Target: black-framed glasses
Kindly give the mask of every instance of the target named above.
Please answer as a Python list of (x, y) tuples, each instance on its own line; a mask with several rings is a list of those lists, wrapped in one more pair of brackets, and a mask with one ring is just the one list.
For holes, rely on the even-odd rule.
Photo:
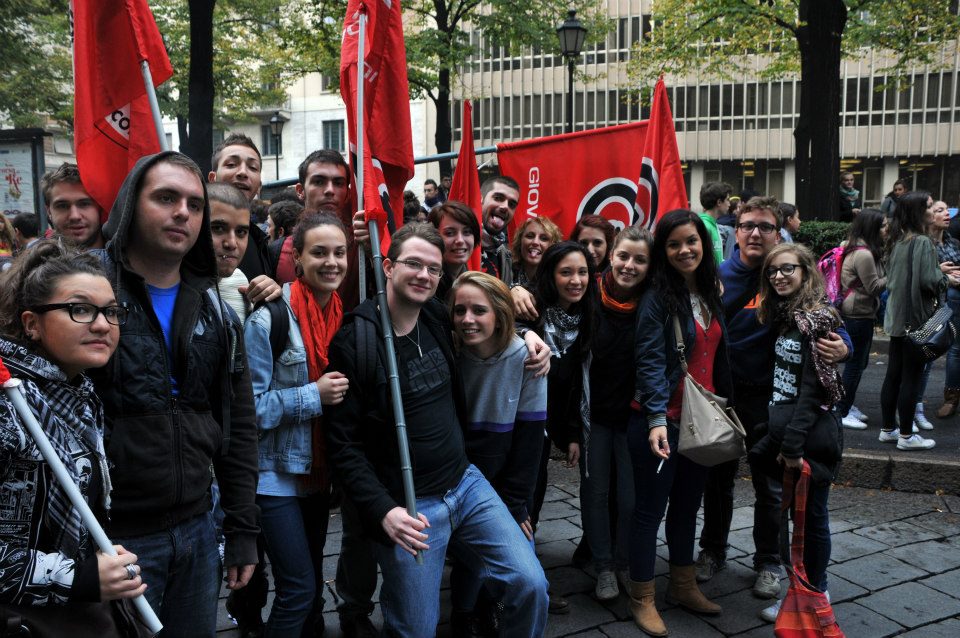
[(443, 271), (440, 266), (428, 266), (417, 260), (397, 260), (394, 262), (403, 265), (412, 271), (418, 273), (425, 269), (430, 276), (436, 278), (442, 277)]
[(129, 309), (125, 304), (100, 307), (90, 303), (80, 302), (65, 302), (40, 305), (29, 308), (32, 312), (43, 313), (54, 310), (67, 310), (71, 320), (77, 323), (88, 324), (95, 322), (98, 316), (102, 314), (107, 322), (112, 325), (124, 326), (129, 314)]
[(756, 223), (754, 222), (742, 222), (737, 225), (737, 229), (742, 231), (749, 235), (753, 233), (753, 231), (758, 229), (762, 235), (769, 235), (777, 230), (775, 225), (767, 222)]
[(778, 267), (771, 266), (766, 269), (766, 275), (768, 279), (772, 279), (776, 277), (778, 273), (788, 277), (792, 275), (797, 269), (802, 267), (798, 264), (785, 263), (787, 264), (782, 264)]

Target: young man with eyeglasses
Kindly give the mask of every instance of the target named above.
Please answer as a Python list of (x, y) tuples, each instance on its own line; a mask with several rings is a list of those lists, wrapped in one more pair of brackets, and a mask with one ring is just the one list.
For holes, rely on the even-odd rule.
[[(777, 199), (771, 197), (753, 197), (738, 210), (736, 231), (737, 245), (732, 256), (721, 264), (719, 270), (723, 288), (722, 302), (727, 326), (727, 345), (731, 365), (736, 411), (746, 430), (748, 450), (760, 438), (759, 426), (768, 420), (767, 404), (772, 392), (775, 335), (771, 333), (769, 325), (761, 325), (756, 318), (762, 266), (767, 254), (779, 243), (782, 220)], [(697, 581), (704, 582), (725, 566), (728, 537), (732, 520), (734, 484), (740, 461), (736, 460), (711, 467), (704, 496), (704, 525), (700, 539), (701, 551), (696, 564)], [(779, 483), (767, 479), (763, 473), (753, 470), (752, 478), (756, 496), (753, 533), (755, 546), (754, 565), (757, 575), (753, 593), (759, 598), (776, 598), (780, 591), (780, 559), (779, 538), (781, 489)], [(852, 345), (843, 327), (818, 341), (817, 347), (824, 360), (831, 363), (845, 359), (852, 350)]]
[[(328, 370), (345, 373), (351, 385), (343, 403), (329, 407), (325, 415), (328, 450), (347, 496), (357, 509), (367, 533), (376, 541), (375, 553), (383, 576), (380, 598), (384, 621), (384, 635), (418, 637), (434, 635), (439, 621), (441, 582), (447, 548), (477, 574), (482, 574), (494, 599), (504, 601), (501, 636), (542, 636), (547, 618), (547, 582), (531, 545), (491, 485), (467, 459), (462, 428), (466, 415), (462, 384), (455, 360), (448, 311), (433, 295), (442, 275), (443, 241), (431, 224), (409, 223), (395, 232), (383, 264), (398, 370), (417, 499), (418, 518), (410, 517), (405, 509), (396, 428), (386, 370), (386, 357), (376, 301), (368, 299), (347, 316), (330, 346)], [(549, 352), (538, 338), (528, 340), (528, 348), (538, 353), (538, 361), (549, 361)], [(362, 364), (366, 359), (357, 344), (363, 341), (376, 350), (375, 363)], [(414, 558), (419, 550), (425, 563), (419, 566)]]
[[(165, 152), (140, 159), (124, 180), (104, 229), (110, 242), (99, 252), (118, 301), (130, 308), (116, 351), (105, 367), (89, 372), (104, 408), (106, 452), (111, 465), (112, 505), (108, 531), (114, 541), (137, 554), (147, 588), (145, 595), (163, 623), (166, 636), (213, 636), (216, 630), (218, 594), (225, 565), (228, 589), (245, 587), (254, 567), (259, 520), (255, 498), (258, 470), (257, 428), (250, 376), (246, 365), (239, 319), (214, 293), (218, 274), (210, 226), (210, 214), (202, 173), (193, 161), (178, 152)], [(211, 509), (211, 465), (219, 481), (224, 520), (225, 554), (221, 561)]]

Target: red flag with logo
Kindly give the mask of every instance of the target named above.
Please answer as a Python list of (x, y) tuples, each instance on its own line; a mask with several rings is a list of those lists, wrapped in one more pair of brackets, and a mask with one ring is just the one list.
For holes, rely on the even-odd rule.
[(104, 220), (128, 171), (140, 157), (161, 151), (161, 147), (150, 109), (140, 67), (141, 60), (149, 63), (154, 87), (171, 78), (173, 71), (160, 34), (146, 0), (127, 0), (111, 3), (82, 1), (73, 2), (74, 30), (74, 80), (75, 84), (74, 135), (78, 165), (84, 187), (103, 210)]
[(401, 9), (399, 0), (348, 0), (341, 49), (340, 81), (342, 98), (346, 102), (351, 165), (355, 177), (357, 170), (357, 129), (358, 51), (361, 14), (366, 16), (363, 71), (364, 111), (362, 115), (364, 138), (362, 159), (364, 168), (363, 203), (368, 222), (376, 218), (382, 238), (382, 250), (386, 254), (390, 234), (402, 224), (403, 192), (405, 185), (414, 176), (414, 170), (407, 73)]
[[(456, 168), (453, 177), (448, 199), (462, 202), (473, 210), (478, 220), (478, 224), (482, 227), (482, 198), (480, 188), (479, 172), (477, 168), (472, 123), (472, 106), (469, 100), (463, 102), (462, 137)], [(468, 263), (468, 269), (478, 272), (481, 268), (480, 238), (477, 236), (475, 249)]]
[(516, 179), (520, 186), (520, 203), (511, 224), (511, 232), (527, 218), (545, 215), (557, 224), (564, 236), (568, 236), (580, 218), (588, 214), (600, 214), (619, 228), (634, 224), (653, 227), (658, 213), (687, 205), (687, 196), (679, 161), (674, 130), (663, 84), (659, 82), (651, 112), (658, 118), (610, 127), (498, 145), (498, 160), (501, 173)]

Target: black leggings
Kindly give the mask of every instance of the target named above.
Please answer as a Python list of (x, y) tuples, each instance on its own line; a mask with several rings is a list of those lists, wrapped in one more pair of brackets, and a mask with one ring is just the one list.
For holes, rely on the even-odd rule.
[(883, 429), (890, 430), (895, 429), (895, 414), (899, 414), (900, 423), (899, 427), (901, 436), (911, 436), (917, 400), (920, 390), (925, 362), (919, 357), (914, 348), (906, 343), (906, 337), (891, 337), (889, 343), (888, 365), (881, 392), (881, 401)]

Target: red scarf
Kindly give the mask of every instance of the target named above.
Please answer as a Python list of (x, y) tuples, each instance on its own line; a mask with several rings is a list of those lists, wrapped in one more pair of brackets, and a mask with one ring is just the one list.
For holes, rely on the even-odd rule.
[[(342, 303), (337, 291), (333, 292), (325, 307), (320, 306), (311, 290), (298, 278), (291, 285), (290, 305), (299, 325), (301, 336), (305, 348), (309, 382), (315, 382), (322, 376), (328, 364), (328, 348), (331, 340), (341, 326), (343, 315)], [(307, 488), (317, 488), (325, 491), (329, 484), (322, 424), (322, 417), (317, 417), (312, 420), (312, 455), (313, 461), (310, 474), (302, 479)]]

